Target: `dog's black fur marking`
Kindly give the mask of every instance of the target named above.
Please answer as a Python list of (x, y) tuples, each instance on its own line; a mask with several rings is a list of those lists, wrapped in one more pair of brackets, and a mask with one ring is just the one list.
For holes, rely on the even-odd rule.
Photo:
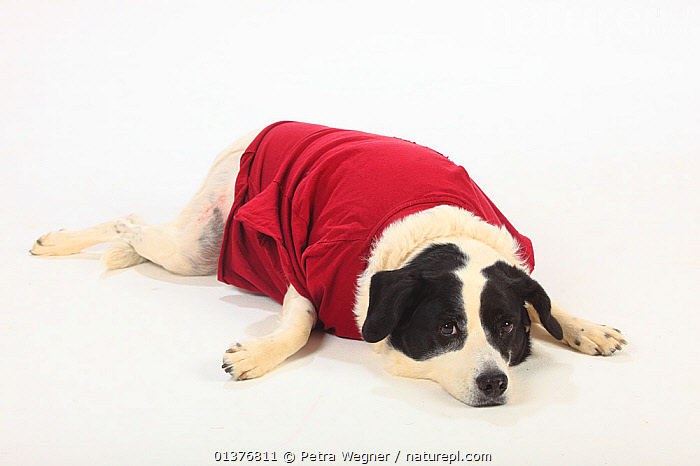
[[(200, 269), (207, 270), (215, 269), (218, 264), (218, 258), (225, 228), (225, 220), (224, 215), (220, 209), (215, 206), (212, 211), (212, 215), (203, 230), (198, 240), (199, 251), (188, 258), (193, 269), (198, 270)], [(206, 260), (203, 258), (211, 258)]]
[[(462, 283), (453, 271), (467, 264), (468, 258), (455, 244), (432, 244), (399, 270), (377, 272), (371, 279), (369, 309), (362, 330), (362, 337), (369, 342), (377, 342), (390, 335), (389, 344), (414, 360), (425, 360), (442, 353), (462, 348), (466, 339), (466, 316), (462, 299)], [(448, 336), (442, 333), (442, 327), (453, 325), (456, 333)]]
[[(480, 297), (480, 317), (482, 326), (491, 345), (500, 352), (505, 361), (510, 365), (520, 364), (531, 352), (530, 330), (531, 323), (525, 306), (525, 301), (520, 284), (505, 277), (501, 264), (511, 267), (507, 264), (500, 262), (486, 268), (481, 272), (488, 278), (485, 284)], [(508, 333), (502, 331), (505, 322), (513, 325), (512, 330)]]
[[(525, 302), (530, 303), (537, 312), (542, 324), (549, 333), (558, 340), (563, 339), (563, 332), (559, 323), (551, 314), (551, 302), (547, 294), (537, 282), (524, 272), (516, 267), (499, 260), (492, 265), (483, 269), (482, 274), (487, 278), (487, 282), (482, 291), (480, 317), (493, 346), (501, 352), (505, 360), (512, 365), (520, 363), (529, 353), (529, 331), (530, 321), (525, 306)], [(507, 319), (516, 326), (510, 334), (503, 334), (500, 329), (500, 325)]]

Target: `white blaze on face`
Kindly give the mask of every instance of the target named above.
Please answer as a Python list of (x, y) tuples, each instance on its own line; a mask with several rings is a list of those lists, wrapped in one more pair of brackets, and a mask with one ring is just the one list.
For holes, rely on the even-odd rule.
[(435, 380), (439, 382), (448, 392), (465, 403), (472, 404), (482, 397), (476, 384), (476, 377), (487, 372), (499, 371), (507, 375), (507, 363), (503, 358), (498, 350), (490, 344), (481, 321), (480, 311), (481, 307), (481, 294), (487, 280), (480, 271), (502, 258), (490, 248), (481, 247), (477, 241), (462, 248), (469, 251), (469, 260), (466, 267), (457, 270), (456, 274), (463, 283), (462, 293), (467, 320), (467, 336), (464, 348), (445, 356), (445, 361), (440, 363), (441, 368), (432, 372)]

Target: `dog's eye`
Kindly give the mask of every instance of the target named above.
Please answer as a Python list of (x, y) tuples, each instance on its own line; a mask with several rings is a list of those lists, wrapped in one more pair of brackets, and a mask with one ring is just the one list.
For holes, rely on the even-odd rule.
[(440, 330), (443, 335), (456, 335), (457, 333), (457, 329), (455, 325), (450, 323), (443, 325)]
[(513, 323), (508, 321), (505, 321), (501, 323), (500, 328), (502, 334), (508, 334), (512, 332), (514, 328), (514, 324)]

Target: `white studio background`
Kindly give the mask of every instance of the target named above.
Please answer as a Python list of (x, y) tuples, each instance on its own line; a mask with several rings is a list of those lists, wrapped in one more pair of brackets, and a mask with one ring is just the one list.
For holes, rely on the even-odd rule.
[[(700, 115), (699, 4), (692, 1), (567, 2), (535, 1), (461, 2), (353, 1), (106, 2), (0, 1), (0, 131), (2, 248), (0, 334), (0, 464), (213, 464), (216, 451), (259, 451), (294, 452), (301, 462), (301, 452), (468, 452), (492, 454), (493, 463), (586, 464), (697, 464), (699, 380), (697, 374), (699, 193)], [(365, 344), (316, 333), (301, 355), (259, 380), (235, 384), (219, 367), (221, 354), (234, 339), (260, 336), (274, 328), (277, 303), (219, 284), (214, 277), (175, 277), (150, 264), (107, 274), (98, 263), (102, 245), (68, 258), (40, 259), (26, 253), (36, 238), (49, 230), (86, 226), (136, 212), (150, 222), (166, 221), (176, 214), (198, 187), (216, 153), (245, 132), (284, 118), (398, 136), (434, 148), (464, 166), (519, 230), (533, 239), (538, 263), (535, 276), (550, 294), (577, 315), (623, 329), (631, 345), (607, 359), (582, 356), (545, 338), (534, 341), (533, 357), (513, 370), (514, 391), (509, 405), (481, 410), (463, 406), (432, 383), (391, 377)]]

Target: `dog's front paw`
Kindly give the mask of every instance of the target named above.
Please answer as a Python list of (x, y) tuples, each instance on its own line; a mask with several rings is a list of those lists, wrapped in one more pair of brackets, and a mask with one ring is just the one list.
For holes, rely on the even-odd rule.
[(620, 330), (610, 327), (593, 323), (585, 320), (576, 318), (570, 324), (563, 327), (564, 333), (564, 340), (573, 348), (581, 352), (592, 355), (599, 355), (608, 356), (622, 349), (622, 345), (628, 344)]
[(224, 353), (222, 368), (236, 380), (242, 380), (256, 378), (261, 376), (268, 372), (284, 360), (284, 356), (277, 355), (273, 344), (265, 338), (234, 344)]

